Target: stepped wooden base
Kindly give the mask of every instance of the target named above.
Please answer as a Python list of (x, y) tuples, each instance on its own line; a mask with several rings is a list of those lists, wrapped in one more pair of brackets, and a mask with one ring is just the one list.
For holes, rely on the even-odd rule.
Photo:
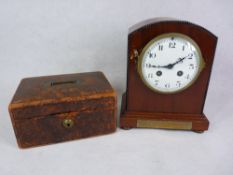
[(121, 113), (120, 120), (120, 127), (124, 129), (137, 128), (153, 128), (168, 129), (189, 130), (195, 131), (200, 133), (206, 130), (208, 130), (209, 122), (205, 115), (203, 114), (181, 114), (175, 113), (177, 114), (165, 113), (151, 113), (143, 112), (127, 111), (126, 108), (126, 101), (125, 94), (123, 94), (122, 99)]

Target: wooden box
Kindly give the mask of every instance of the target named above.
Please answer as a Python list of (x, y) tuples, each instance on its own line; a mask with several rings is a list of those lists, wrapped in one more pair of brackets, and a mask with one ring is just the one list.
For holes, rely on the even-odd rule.
[(9, 106), (9, 110), (12, 122), (19, 147), (23, 148), (60, 142), (70, 140), (111, 133), (116, 130), (116, 113), (117, 105), (115, 92), (105, 77), (102, 72), (92, 72), (90, 73), (68, 74), (66, 75), (50, 76), (30, 78), (23, 79), (20, 84)]

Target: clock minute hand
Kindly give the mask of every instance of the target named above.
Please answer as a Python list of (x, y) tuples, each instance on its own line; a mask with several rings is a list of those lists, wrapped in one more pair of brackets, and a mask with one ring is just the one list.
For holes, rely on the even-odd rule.
[(162, 68), (172, 69), (174, 66), (174, 65), (178, 64), (178, 63), (183, 61), (185, 59), (192, 56), (192, 54), (187, 56), (186, 56), (182, 58), (179, 58), (175, 63), (171, 63), (167, 65), (163, 66), (159, 66)]
[(178, 63), (183, 61), (184, 59), (189, 58), (193, 56), (193, 54), (190, 54), (182, 58), (178, 58), (180, 59), (174, 63), (174, 65)]
[(189, 57), (190, 57), (194, 56), (191, 54), (189, 55), (188, 55), (182, 58), (179, 58), (175, 63), (171, 63), (167, 65), (163, 66), (157, 65), (153, 65), (149, 64), (149, 67), (156, 68), (164, 68), (171, 69), (175, 66), (174, 65), (178, 64), (178, 63), (183, 61), (185, 59)]

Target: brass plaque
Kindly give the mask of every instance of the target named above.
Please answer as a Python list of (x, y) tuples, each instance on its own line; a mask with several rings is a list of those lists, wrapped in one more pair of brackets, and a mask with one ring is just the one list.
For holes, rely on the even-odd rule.
[(176, 129), (187, 130), (191, 130), (192, 128), (192, 122), (178, 121), (171, 121), (155, 120), (137, 120), (137, 127), (140, 128), (152, 128), (169, 129)]

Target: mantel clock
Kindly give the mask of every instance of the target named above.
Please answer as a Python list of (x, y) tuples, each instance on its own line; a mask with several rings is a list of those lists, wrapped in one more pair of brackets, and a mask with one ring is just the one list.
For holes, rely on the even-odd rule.
[(203, 111), (206, 96), (217, 42), (217, 37), (206, 29), (198, 25), (186, 21), (182, 21), (171, 19), (165, 19), (157, 18), (142, 22), (130, 28), (128, 39), (127, 78), (127, 89), (122, 98), (122, 105), (120, 123), (121, 128), (156, 128), (173, 129), (192, 130), (198, 132), (202, 132), (208, 129), (209, 122)]

